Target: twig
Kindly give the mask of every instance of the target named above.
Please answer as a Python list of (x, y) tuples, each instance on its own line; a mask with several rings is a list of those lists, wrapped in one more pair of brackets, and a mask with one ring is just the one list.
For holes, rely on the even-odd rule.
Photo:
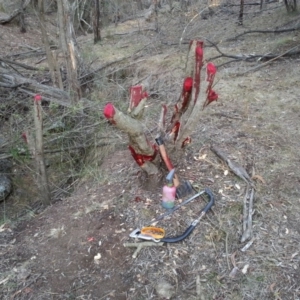
[(198, 274), (196, 277), (196, 293), (198, 297), (200, 297), (202, 293), (201, 292), (201, 286), (200, 277)]
[(263, 67), (264, 67), (274, 61), (284, 56), (288, 53), (297, 48), (300, 46), (300, 44), (292, 48), (277, 56), (257, 66), (251, 68), (242, 73), (239, 73), (236, 75), (240, 76), (252, 71), (255, 71)]
[(245, 232), (247, 228), (247, 202), (249, 194), (249, 187), (247, 184), (247, 187), (243, 203), (243, 232)]
[(206, 11), (206, 8), (204, 8), (204, 9), (195, 15), (189, 22), (185, 27), (180, 38), (179, 47), (180, 47), (182, 43), (183, 37), (188, 26), (193, 22), (195, 18), (199, 16), (205, 9)]
[[(286, 52), (278, 56), (279, 55), (267, 53), (268, 54), (255, 54), (257, 55), (249, 54), (243, 54), (237, 55), (227, 54), (221, 51), (217, 44), (204, 37), (201, 37), (204, 39), (212, 45), (220, 55), (215, 56), (208, 59), (210, 61), (223, 57), (230, 58), (232, 59), (228, 61), (217, 66), (218, 68), (230, 63), (240, 61), (246, 61), (250, 62), (256, 60), (268, 59), (268, 61), (264, 64), (266, 64), (280, 57), (289, 55), (290, 56), (299, 54), (299, 51), (297, 51), (290, 53), (293, 50), (299, 46), (299, 45), (296, 46), (292, 48)], [(242, 75), (249, 71), (253, 70), (251, 69), (243, 73), (237, 75)], [(264, 65), (263, 64), (259, 66), (259, 67)]]
[(124, 247), (135, 247), (137, 248), (131, 257), (136, 258), (138, 254), (141, 250), (142, 248), (152, 246), (163, 246), (164, 243), (162, 242), (154, 243), (156, 242), (144, 242), (140, 243), (123, 243)]
[(236, 253), (235, 251), (231, 256), (231, 262), (233, 266), (233, 268), (230, 273), (229, 276), (230, 278), (234, 278), (237, 273), (239, 270), (239, 269), (236, 265), (235, 257)]
[(230, 41), (235, 40), (240, 37), (247, 34), (256, 33), (271, 33), (276, 34), (288, 32), (295, 31), (300, 29), (300, 26), (292, 28), (277, 30), (254, 30), (246, 31), (232, 38), (227, 39), (226, 41)]
[(115, 290), (113, 290), (110, 292), (105, 294), (103, 297), (99, 298), (99, 300), (101, 300), (109, 296), (112, 296), (115, 292)]
[(242, 118), (237, 116), (231, 116), (227, 114), (219, 112), (215, 112), (217, 113), (213, 113), (210, 115), (223, 117), (231, 119), (242, 120)]
[(10, 64), (19, 66), (26, 69), (36, 71), (41, 70), (35, 67), (30, 66), (25, 64), (13, 61), (8, 59), (2, 58), (0, 58), (0, 62), (6, 63), (6, 64), (10, 65)]
[(244, 252), (249, 249), (249, 248), (253, 243), (255, 239), (253, 238), (240, 250), (243, 252)]
[(225, 244), (226, 258), (227, 262), (228, 270), (230, 270), (230, 267), (228, 255), (228, 232), (224, 230), (222, 231), (225, 232), (226, 235), (225, 240)]

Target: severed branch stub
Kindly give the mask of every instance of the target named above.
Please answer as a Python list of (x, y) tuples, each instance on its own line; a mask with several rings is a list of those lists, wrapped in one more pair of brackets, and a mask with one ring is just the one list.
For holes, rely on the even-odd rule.
[(152, 246), (162, 246), (165, 244), (162, 242), (157, 242), (159, 243), (151, 242), (143, 242), (139, 243), (123, 243), (124, 247), (135, 247), (137, 248), (131, 257), (136, 258), (138, 254), (141, 250), (142, 248)]
[(42, 99), (41, 95), (37, 94), (34, 98), (34, 115), (35, 133), (34, 154), (36, 165), (37, 174), (36, 178), (39, 190), (40, 190), (40, 197), (44, 205), (51, 205), (51, 193), (49, 188), (47, 172), (46, 171), (44, 152), (43, 139), (43, 127), (42, 108), (41, 103)]

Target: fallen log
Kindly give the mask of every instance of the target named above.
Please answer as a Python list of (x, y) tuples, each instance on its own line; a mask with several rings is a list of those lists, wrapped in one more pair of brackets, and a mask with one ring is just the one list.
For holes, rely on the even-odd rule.
[(0, 13), (0, 24), (6, 24), (10, 22), (21, 14), (24, 13), (24, 9), (29, 5), (30, 1), (31, 0), (27, 0), (23, 2), (22, 2), (20, 6), (21, 7), (16, 9), (9, 15), (4, 13)]
[(10, 15), (4, 14), (6, 13), (1, 13), (0, 16), (0, 24), (6, 24), (10, 22), (15, 18), (20, 15), (21, 11), (21, 9), (18, 9), (14, 10)]
[(39, 83), (35, 80), (28, 78), (26, 78), (19, 74), (12, 72), (11, 70), (0, 67), (0, 87), (7, 88), (17, 88), (21, 91), (32, 96), (36, 95), (37, 93), (43, 95), (43, 99), (66, 107), (72, 106), (70, 97), (68, 93), (58, 88), (57, 88)]

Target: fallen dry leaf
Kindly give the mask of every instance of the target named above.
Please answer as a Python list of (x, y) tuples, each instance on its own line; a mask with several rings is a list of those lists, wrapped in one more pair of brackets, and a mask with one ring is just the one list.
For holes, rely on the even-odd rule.
[(263, 177), (259, 175), (256, 175), (252, 176), (253, 181), (254, 180), (258, 180), (264, 184), (266, 184), (266, 182), (263, 178)]

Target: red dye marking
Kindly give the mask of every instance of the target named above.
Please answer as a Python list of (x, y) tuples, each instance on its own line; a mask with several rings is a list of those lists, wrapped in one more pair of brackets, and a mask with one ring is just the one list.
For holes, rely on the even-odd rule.
[(138, 165), (141, 166), (146, 162), (144, 161), (151, 161), (156, 157), (157, 151), (156, 147), (153, 145), (152, 147), (154, 151), (154, 154), (152, 155), (145, 155), (137, 153), (132, 146), (130, 146), (128, 147), (133, 157)]
[(41, 101), (42, 100), (42, 96), (40, 94), (36, 94), (34, 97), (34, 100), (37, 101)]
[(105, 107), (103, 112), (105, 117), (110, 120), (111, 118), (112, 120), (115, 114), (115, 109), (112, 103), (107, 103)]

